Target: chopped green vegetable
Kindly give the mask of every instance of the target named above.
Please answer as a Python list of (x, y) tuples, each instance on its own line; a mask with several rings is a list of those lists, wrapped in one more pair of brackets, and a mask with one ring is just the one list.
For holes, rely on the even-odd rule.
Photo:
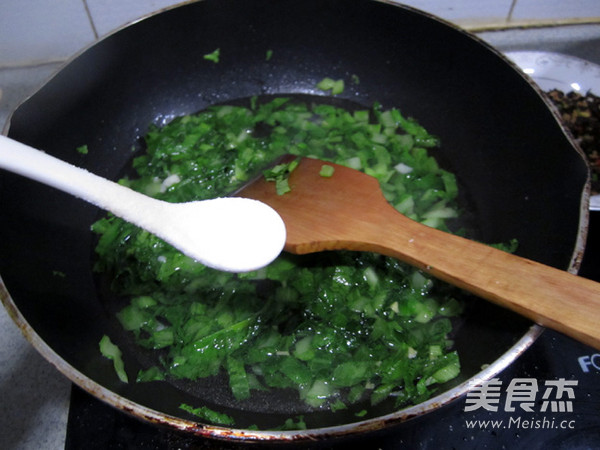
[(325, 177), (329, 177), (333, 176), (335, 170), (333, 166), (327, 165), (323, 165), (321, 168), (320, 172), (320, 176)]
[(273, 50), (270, 49), (266, 51), (266, 61), (270, 61), (273, 55)]
[(324, 91), (331, 91), (331, 95), (337, 95), (343, 92), (345, 88), (345, 84), (343, 79), (338, 80), (334, 80), (331, 78), (326, 77), (317, 84), (317, 88)]
[(88, 154), (89, 150), (87, 145), (83, 145), (76, 148), (77, 153), (78, 151), (81, 154)]
[(220, 61), (220, 50), (218, 47), (217, 49), (210, 53), (203, 55), (203, 58), (212, 62), (217, 63)]
[(266, 169), (263, 173), (267, 181), (274, 181), (276, 184), (276, 191), (278, 195), (282, 195), (290, 191), (291, 191), (288, 180), (291, 172), (296, 168), (298, 164), (298, 160), (293, 160), (292, 162), (279, 164), (269, 169)]
[(230, 385), (232, 391), (236, 399), (243, 400), (250, 397), (250, 385), (243, 361), (232, 357), (228, 357), (226, 363), (227, 370), (229, 375)]
[(122, 359), (122, 354), (120, 349), (114, 344), (112, 342), (108, 336), (104, 335), (101, 339), (99, 345), (101, 354), (107, 358), (113, 361), (114, 368), (120, 380), (125, 383), (128, 383), (128, 377), (125, 371), (124, 367), (124, 363)]
[[(398, 407), (424, 400), (442, 383), (457, 375), (460, 363), (448, 337), (452, 329), (450, 318), (461, 313), (460, 292), (394, 259), (370, 253), (332, 252), (301, 256), (284, 254), (266, 268), (250, 273), (234, 274), (215, 271), (187, 257), (158, 238), (110, 214), (92, 225), (98, 236), (96, 270), (105, 274), (117, 294), (131, 298), (116, 317), (139, 345), (156, 354), (155, 366), (138, 374), (138, 381), (182, 378), (192, 380), (222, 374), (229, 380), (229, 388), (237, 401), (252, 400), (253, 391), (268, 389), (297, 389), (298, 398), (314, 408), (338, 410), (362, 401), (376, 404), (392, 396)], [(120, 181), (124, 185), (165, 201), (179, 202), (212, 198), (233, 192), (283, 154), (313, 157), (361, 170), (378, 178), (385, 197), (397, 209), (417, 221), (448, 231), (447, 222), (458, 214), (455, 176), (441, 168), (430, 154), (439, 141), (415, 121), (404, 117), (397, 109), (383, 110), (380, 106), (352, 111), (325, 104), (307, 104), (279, 97), (263, 103), (252, 98), (248, 106), (215, 106), (197, 114), (178, 118), (161, 128), (152, 127), (146, 137), (146, 152), (132, 161), (137, 177)], [(290, 188), (286, 182), (295, 162), (270, 168), (263, 174), (274, 181), (280, 193)], [(211, 419), (204, 408), (187, 408), (206, 420), (224, 424), (228, 419)], [(325, 164), (323, 177), (330, 172)]]
[(205, 406), (196, 408), (184, 403), (179, 406), (179, 408), (210, 423), (218, 425), (232, 426), (235, 425), (235, 420), (227, 414), (217, 412)]
[(164, 372), (159, 369), (156, 365), (146, 370), (140, 370), (135, 381), (139, 382), (160, 381), (165, 379)]
[(287, 419), (282, 426), (276, 428), (274, 429), (280, 431), (291, 430), (303, 430), (307, 429), (307, 426), (303, 416), (298, 416), (296, 419), (290, 418)]
[(488, 244), (491, 246), (500, 250), (510, 253), (514, 253), (517, 249), (519, 244), (517, 239), (512, 239), (507, 243), (502, 243)]

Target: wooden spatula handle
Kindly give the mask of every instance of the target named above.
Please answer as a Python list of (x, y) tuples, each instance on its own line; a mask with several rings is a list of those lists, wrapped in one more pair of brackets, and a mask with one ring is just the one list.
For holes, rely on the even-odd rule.
[(395, 211), (388, 211), (378, 223), (380, 229), (362, 249), (379, 252), (405, 261), (436, 277), (525, 316), (540, 324), (561, 332), (596, 348), (600, 348), (600, 284), (587, 279), (498, 250), (489, 246), (423, 226), (409, 220)]

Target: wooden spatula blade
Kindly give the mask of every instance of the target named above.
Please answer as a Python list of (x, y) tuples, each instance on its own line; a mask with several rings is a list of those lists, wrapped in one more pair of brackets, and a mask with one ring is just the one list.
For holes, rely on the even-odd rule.
[[(379, 233), (373, 225), (384, 218), (391, 208), (380, 190), (378, 180), (361, 172), (336, 164), (310, 158), (300, 158), (297, 166), (291, 173), (288, 181), (291, 191), (281, 195), (276, 192), (275, 183), (268, 181), (261, 177), (240, 191), (237, 195), (262, 201), (275, 209), (281, 216), (286, 225), (287, 235), (285, 249), (293, 253), (302, 254), (328, 250), (372, 250), (365, 244), (370, 242), (372, 233)], [(329, 176), (320, 175), (324, 165), (333, 168), (333, 174)], [(296, 157), (289, 156), (282, 160), (285, 164)]]

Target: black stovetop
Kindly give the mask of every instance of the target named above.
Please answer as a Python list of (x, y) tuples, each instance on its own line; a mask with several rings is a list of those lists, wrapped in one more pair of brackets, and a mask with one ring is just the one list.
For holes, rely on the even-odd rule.
[[(480, 398), (488, 400), (476, 403), (476, 397), (462, 398), (433, 412), (387, 430), (343, 440), (294, 445), (294, 448), (313, 449), (340, 449), (351, 444), (370, 449), (461, 449), (499, 448), (536, 450), (600, 448), (600, 352), (547, 329), (538, 340), (514, 363), (499, 375), (497, 395), (481, 394)], [(143, 423), (108, 406), (74, 386), (72, 391), (65, 450), (86, 449), (238, 449), (250, 445), (194, 438)], [(595, 212), (591, 214), (586, 251), (580, 272), (581, 276), (600, 282), (600, 214)], [(531, 388), (537, 385), (538, 391), (530, 398)]]

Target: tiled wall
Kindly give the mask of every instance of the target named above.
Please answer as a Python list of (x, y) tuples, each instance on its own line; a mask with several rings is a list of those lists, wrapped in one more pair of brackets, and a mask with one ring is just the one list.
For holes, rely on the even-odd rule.
[[(34, 65), (43, 62), (64, 60), (101, 37), (121, 26), (153, 12), (183, 2), (180, 0), (1, 0), (0, 5), (0, 68)], [(404, 3), (432, 13), (469, 29), (539, 23), (591, 21), (600, 22), (600, 0), (405, 0)]]
[(600, 0), (595, 0), (408, 0), (397, 2), (411, 5), (456, 23), (468, 29), (496, 28), (532, 25), (536, 26), (551, 24), (592, 22), (600, 22)]

